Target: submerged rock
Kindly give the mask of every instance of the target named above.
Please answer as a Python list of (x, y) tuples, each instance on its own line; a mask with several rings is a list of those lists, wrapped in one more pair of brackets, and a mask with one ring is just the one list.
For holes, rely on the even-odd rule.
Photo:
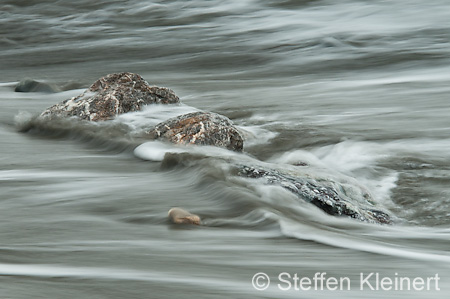
[(168, 120), (159, 124), (147, 133), (150, 137), (156, 139), (161, 138), (172, 142), (176, 144), (185, 144), (208, 145), (221, 147), (236, 151), (242, 151), (243, 147), (243, 138), (231, 121), (226, 117), (215, 113), (205, 112), (195, 112), (193, 113), (185, 114)]
[(167, 88), (150, 86), (140, 75), (126, 72), (111, 74), (101, 78), (94, 83), (84, 92), (80, 95), (64, 101), (45, 110), (40, 117), (68, 117), (75, 116), (85, 120), (94, 121), (99, 121), (111, 119), (119, 114), (141, 110), (144, 105), (157, 103), (166, 104), (172, 104), (179, 103), (179, 99), (172, 90)]
[[(351, 202), (343, 197), (339, 192), (332, 187), (324, 185), (307, 178), (296, 177), (281, 173), (275, 170), (259, 168), (248, 166), (241, 166), (237, 174), (244, 177), (259, 179), (264, 179), (266, 184), (277, 185), (282, 187), (298, 196), (300, 199), (313, 204), (328, 214), (336, 216), (345, 216), (363, 221), (382, 224), (392, 224), (391, 217), (385, 212), (366, 206), (361, 205), (356, 202)], [(366, 198), (371, 196), (367, 193)], [(368, 202), (368, 198), (364, 199)]]
[(59, 89), (55, 86), (51, 84), (46, 83), (37, 81), (32, 79), (22, 79), (15, 87), (15, 92), (42, 92), (51, 93), (59, 91)]
[(198, 215), (192, 214), (189, 212), (183, 209), (179, 208), (173, 208), (169, 210), (168, 215), (170, 220), (175, 224), (189, 224), (200, 225), (201, 223), (201, 219)]

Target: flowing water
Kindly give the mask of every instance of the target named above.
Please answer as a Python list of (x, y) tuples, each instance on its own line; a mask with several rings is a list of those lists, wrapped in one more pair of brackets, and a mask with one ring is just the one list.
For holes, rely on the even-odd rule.
[[(346, 1), (319, 0), (127, 1), (0, 0), (0, 298), (342, 298), (449, 298), (450, 292), (450, 2), (442, 0)], [(144, 111), (121, 116), (101, 124), (87, 124), (71, 121), (23, 131), (33, 117), (55, 103), (79, 94), (100, 76), (125, 71), (140, 73), (150, 84), (169, 87), (181, 98), (182, 106), (148, 106)], [(268, 186), (257, 180), (238, 178), (229, 168), (229, 161), (254, 161), (287, 169), (298, 163), (301, 170), (350, 190), (364, 190), (372, 195), (374, 206), (393, 215), (394, 225), (378, 225), (328, 215), (278, 186)], [(213, 111), (227, 116), (248, 133), (243, 155), (213, 148), (179, 148), (138, 138), (136, 133), (169, 117), (197, 110)], [(177, 227), (167, 221), (167, 211), (177, 205), (201, 216), (205, 225)], [(17, 82), (27, 77), (56, 86), (57, 93), (14, 93)], [(261, 292), (252, 286), (252, 278), (258, 272), (266, 272), (272, 284)], [(314, 287), (319, 277), (349, 280), (349, 285)], [(295, 274), (306, 283), (295, 289)], [(254, 280), (256, 287), (264, 287), (264, 277)], [(386, 284), (375, 284), (377, 274)], [(403, 277), (403, 285), (394, 283)]]

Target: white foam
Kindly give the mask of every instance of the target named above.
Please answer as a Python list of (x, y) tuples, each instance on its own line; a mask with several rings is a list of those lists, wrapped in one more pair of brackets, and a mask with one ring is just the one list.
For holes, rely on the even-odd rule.
[(392, 190), (397, 186), (396, 183), (398, 179), (399, 173), (391, 169), (379, 166), (382, 161), (392, 156), (392, 152), (382, 144), (378, 143), (362, 141), (344, 141), (335, 145), (326, 146), (312, 151), (321, 161), (328, 166), (348, 175), (356, 178), (359, 182), (370, 190), (373, 197), (377, 202), (387, 202), (390, 197)]
[(359, 169), (373, 166), (376, 162), (389, 156), (384, 147), (380, 144), (369, 142), (343, 141), (343, 142), (333, 145), (326, 146), (318, 148), (312, 151), (324, 164), (339, 171), (350, 174)]
[(384, 168), (379, 165), (383, 160), (391, 156), (391, 152), (385, 145), (371, 142), (359, 141), (344, 141), (337, 144), (321, 147), (314, 149), (309, 152), (302, 150), (295, 150), (271, 159), (272, 162), (276, 163), (295, 164), (303, 162), (311, 166), (309, 169), (317, 173), (317, 175), (323, 175), (338, 182), (347, 188), (349, 192), (363, 189), (369, 192), (377, 203), (386, 202), (390, 198), (391, 192), (396, 186), (399, 174), (395, 170)]
[(240, 126), (238, 127), (243, 136), (243, 137), (245, 141), (244, 142), (245, 147), (249, 147), (257, 145), (266, 144), (272, 139), (276, 137), (279, 134), (266, 129), (265, 130), (262, 126), (258, 126), (254, 125), (256, 126)]
[(169, 143), (158, 141), (151, 141), (144, 143), (135, 148), (134, 155), (144, 160), (154, 161), (158, 162), (163, 160), (166, 153), (188, 153), (197, 155), (201, 155), (206, 157), (229, 158), (234, 158), (238, 157), (242, 161), (253, 159), (243, 154), (232, 151), (222, 148), (212, 146), (190, 145), (177, 145)]
[(152, 142), (147, 142), (137, 147), (134, 151), (134, 155), (144, 160), (153, 161), (159, 162), (163, 160), (166, 153), (180, 153), (188, 151), (185, 147), (177, 147), (173, 145), (166, 143), (158, 141), (150, 141)]

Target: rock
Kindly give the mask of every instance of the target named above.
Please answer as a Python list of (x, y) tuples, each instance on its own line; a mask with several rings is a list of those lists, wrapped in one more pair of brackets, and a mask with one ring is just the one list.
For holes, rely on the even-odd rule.
[[(278, 185), (293, 193), (303, 200), (313, 204), (328, 214), (336, 216), (345, 216), (367, 222), (383, 224), (392, 224), (391, 217), (386, 213), (368, 206), (362, 205), (356, 202), (351, 202), (333, 188), (317, 182), (311, 179), (287, 175), (279, 172), (275, 170), (259, 168), (248, 166), (241, 166), (238, 171), (238, 175), (251, 178), (264, 179), (266, 184)], [(364, 194), (364, 200), (370, 203), (370, 194)]]
[(236, 151), (243, 151), (243, 138), (231, 121), (226, 117), (215, 113), (205, 112), (192, 112), (194, 113), (185, 114), (168, 120), (159, 124), (147, 133), (150, 137), (156, 139), (161, 138), (172, 142), (176, 144), (185, 144), (208, 145), (220, 147)]
[(22, 79), (15, 87), (15, 92), (44, 92), (51, 93), (59, 91), (59, 90), (56, 86), (49, 84), (37, 81), (30, 79)]
[(40, 117), (68, 117), (75, 116), (85, 120), (94, 121), (99, 121), (111, 119), (119, 114), (141, 110), (144, 105), (159, 103), (162, 104), (172, 104), (179, 103), (179, 98), (175, 95), (173, 91), (167, 88), (151, 86), (139, 75), (125, 72), (121, 73), (111, 74), (101, 78), (91, 85), (85, 92), (78, 96), (64, 101), (49, 108), (42, 113)]
[(192, 214), (189, 212), (183, 209), (179, 208), (173, 208), (169, 210), (168, 215), (170, 220), (175, 224), (189, 224), (200, 225), (201, 223), (201, 219), (198, 215)]

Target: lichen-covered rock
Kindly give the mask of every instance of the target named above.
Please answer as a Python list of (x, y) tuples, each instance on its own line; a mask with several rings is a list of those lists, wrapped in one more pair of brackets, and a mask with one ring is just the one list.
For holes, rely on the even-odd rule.
[(155, 139), (161, 138), (172, 142), (176, 144), (185, 144), (208, 145), (221, 147), (236, 151), (242, 151), (243, 147), (243, 138), (231, 121), (226, 117), (215, 113), (205, 112), (195, 112), (193, 113), (185, 114), (168, 120), (159, 124), (146, 133), (151, 137)]
[(175, 95), (173, 91), (167, 88), (150, 86), (140, 75), (126, 72), (111, 74), (101, 78), (91, 85), (85, 92), (78, 96), (64, 101), (45, 110), (40, 117), (68, 117), (75, 116), (85, 120), (94, 121), (99, 121), (111, 119), (119, 114), (141, 110), (144, 105), (157, 103), (166, 104), (172, 104), (179, 103), (179, 98)]
[[(238, 172), (240, 176), (258, 179), (264, 179), (266, 184), (275, 185), (280, 186), (293, 193), (303, 200), (313, 204), (328, 214), (336, 216), (345, 216), (367, 222), (383, 224), (391, 224), (392, 220), (388, 214), (380, 210), (374, 209), (369, 206), (361, 205), (355, 202), (347, 200), (336, 190), (332, 187), (317, 183), (308, 178), (296, 177), (281, 173), (275, 170), (269, 169), (258, 168), (250, 166), (241, 166)], [(366, 194), (367, 198), (370, 195)]]

